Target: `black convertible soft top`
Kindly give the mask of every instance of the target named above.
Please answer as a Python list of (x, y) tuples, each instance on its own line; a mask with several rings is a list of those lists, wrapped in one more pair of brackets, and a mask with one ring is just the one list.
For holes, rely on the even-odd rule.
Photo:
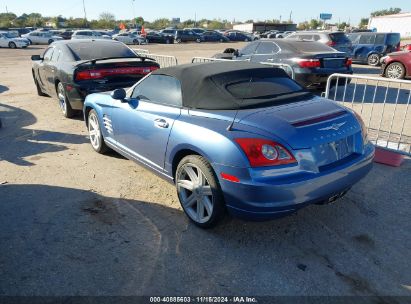
[(241, 98), (237, 98), (227, 90), (227, 86), (256, 77), (259, 78), (272, 78), (276, 77), (289, 78), (284, 70), (260, 64), (244, 62), (212, 62), (210, 63), (186, 64), (157, 70), (152, 73), (154, 75), (164, 75), (174, 77), (180, 81), (182, 89), (182, 102), (184, 107), (213, 110), (226, 109), (235, 109), (244, 107), (250, 105)]

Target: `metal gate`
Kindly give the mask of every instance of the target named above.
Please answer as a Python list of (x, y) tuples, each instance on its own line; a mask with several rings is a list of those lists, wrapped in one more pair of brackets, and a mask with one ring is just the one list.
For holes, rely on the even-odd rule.
[(324, 95), (324, 97), (340, 102), (356, 111), (362, 117), (367, 128), (369, 138), (375, 145), (398, 151), (411, 156), (411, 113), (410, 109), (411, 87), (411, 81), (352, 75), (340, 74), (334, 74), (329, 77)]
[(161, 68), (170, 67), (178, 65), (178, 61), (176, 57), (174, 56), (162, 55), (149, 53), (149, 51), (144, 49), (133, 49), (134, 52), (138, 55), (148, 57), (153, 59), (159, 64)]
[[(260, 62), (260, 64), (268, 65), (274, 67), (281, 68), (286, 71), (287, 74), (293, 79), (295, 79), (295, 74), (293, 69), (291, 65), (287, 64), (278, 63), (264, 62)], [(214, 58), (202, 57), (195, 57), (192, 59), (192, 63), (201, 63), (217, 61), (236, 62), (250, 62), (248, 61), (239, 60), (223, 59)]]

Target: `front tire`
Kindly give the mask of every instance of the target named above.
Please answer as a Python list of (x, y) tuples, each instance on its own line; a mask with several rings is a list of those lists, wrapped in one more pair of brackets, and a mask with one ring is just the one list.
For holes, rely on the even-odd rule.
[(386, 77), (392, 79), (402, 79), (405, 77), (405, 73), (406, 73), (404, 65), (398, 62), (395, 62), (390, 64), (386, 67), (385, 74)]
[(57, 94), (60, 108), (64, 116), (64, 117), (69, 118), (73, 117), (75, 115), (75, 111), (72, 108), (66, 94), (63, 84), (60, 81), (57, 86)]
[(179, 38), (175, 40), (177, 44), (181, 43), (183, 41)]
[(217, 178), (210, 164), (204, 157), (197, 155), (190, 155), (183, 158), (178, 165), (175, 178), (178, 197), (184, 211), (190, 220), (196, 225), (202, 228), (210, 228), (215, 226), (224, 218), (226, 211), (223, 194)]
[(14, 42), (10, 42), (9, 44), (9, 48), (14, 49), (17, 47), (15, 43)]
[(52, 39), (50, 39), (49, 41), (48, 39), (48, 43), (49, 45), (55, 41)]
[(378, 54), (370, 54), (367, 59), (367, 61), (368, 65), (373, 66), (377, 66), (379, 65), (380, 57)]
[(94, 150), (98, 153), (103, 154), (107, 152), (108, 151), (108, 147), (105, 143), (103, 135), (102, 136), (100, 125), (96, 111), (93, 109), (89, 112), (88, 117), (88, 127), (90, 142)]

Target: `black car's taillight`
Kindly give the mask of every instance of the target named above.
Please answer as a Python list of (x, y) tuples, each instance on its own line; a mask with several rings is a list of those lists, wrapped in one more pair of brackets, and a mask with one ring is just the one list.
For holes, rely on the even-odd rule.
[(92, 80), (101, 79), (109, 76), (122, 75), (146, 75), (159, 68), (155, 66), (150, 66), (148, 67), (117, 67), (111, 68), (93, 69), (77, 71), (75, 74), (75, 81)]

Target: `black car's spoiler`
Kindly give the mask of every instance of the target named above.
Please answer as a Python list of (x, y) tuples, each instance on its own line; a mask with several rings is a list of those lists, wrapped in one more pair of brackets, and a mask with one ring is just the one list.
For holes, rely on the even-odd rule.
[(148, 60), (155, 61), (155, 59), (147, 57), (140, 56), (136, 57), (128, 56), (124, 57), (125, 56), (121, 57), (106, 57), (93, 59), (84, 61), (76, 65), (79, 66), (88, 63), (92, 63), (93, 65), (98, 61), (110, 60), (115, 59), (140, 59), (143, 61)]

